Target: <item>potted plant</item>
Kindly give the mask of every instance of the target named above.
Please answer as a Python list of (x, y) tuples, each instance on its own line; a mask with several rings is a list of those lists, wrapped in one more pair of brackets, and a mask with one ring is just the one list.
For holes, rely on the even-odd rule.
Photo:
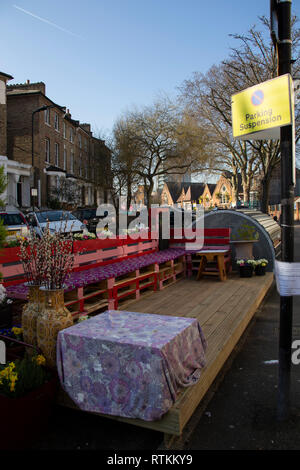
[(249, 259), (253, 258), (253, 244), (259, 240), (259, 234), (254, 226), (246, 223), (242, 223), (238, 228), (236, 234), (232, 236), (232, 241), (235, 245), (236, 259)]
[(239, 273), (241, 278), (245, 278), (252, 277), (254, 270), (256, 262), (252, 259), (245, 259), (247, 260), (242, 259), (238, 259), (237, 262), (238, 267), (239, 265)]
[(0, 405), (1, 421), (3, 424), (3, 432), (1, 433), (0, 446), (1, 449), (17, 449), (26, 448), (40, 433), (43, 429), (51, 413), (52, 407), (54, 403), (58, 383), (57, 376), (45, 367), (45, 358), (41, 355), (36, 354), (31, 357), (26, 355), (24, 358), (0, 366)]
[(84, 241), (92, 239), (96, 239), (97, 238), (95, 234), (90, 232), (87, 232), (83, 233), (75, 234), (73, 238), (74, 238), (74, 240)]
[(267, 263), (268, 265), (268, 260), (264, 259), (258, 259), (260, 260), (256, 260), (255, 270), (255, 274), (260, 276), (265, 275), (266, 269)]

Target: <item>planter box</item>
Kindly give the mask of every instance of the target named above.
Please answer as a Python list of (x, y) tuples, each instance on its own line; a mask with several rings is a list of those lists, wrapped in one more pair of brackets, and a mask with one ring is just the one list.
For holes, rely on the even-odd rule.
[(255, 274), (259, 276), (265, 275), (266, 271), (266, 267), (264, 266), (257, 265), (255, 268)]
[(239, 266), (239, 273), (241, 278), (248, 278), (252, 277), (254, 271), (252, 266), (248, 265), (244, 266)]
[(17, 398), (9, 398), (0, 394), (0, 408), (2, 428), (0, 443), (0, 449), (24, 449), (33, 442), (44, 430), (50, 417), (56, 394), (58, 385), (58, 380), (56, 376), (48, 382), (44, 384), (39, 388), (32, 391), (23, 397)]

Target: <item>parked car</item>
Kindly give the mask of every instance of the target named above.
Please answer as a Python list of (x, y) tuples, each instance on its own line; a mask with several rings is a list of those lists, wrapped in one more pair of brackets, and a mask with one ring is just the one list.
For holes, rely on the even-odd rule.
[(2, 210), (4, 211), (0, 211), (0, 220), (2, 220), (5, 227), (8, 232), (7, 241), (14, 239), (18, 236), (29, 236), (29, 229), (28, 224), (23, 213), (17, 210), (6, 211)]
[(97, 234), (96, 233), (96, 229), (100, 219), (102, 219), (108, 215), (108, 214), (107, 210), (103, 216), (98, 216), (96, 215), (97, 211), (97, 208), (83, 208), (81, 209), (77, 209), (73, 211), (72, 212), (73, 215), (79, 220), (86, 225), (87, 228), (89, 232)]
[(48, 210), (44, 211), (39, 211), (31, 212), (26, 216), (28, 222), (30, 226), (34, 228), (38, 236), (42, 236), (44, 231), (49, 223), (49, 230), (55, 232), (60, 230), (68, 234), (71, 230), (72, 234), (81, 233), (88, 230), (85, 224), (84, 224), (68, 211), (56, 210)]

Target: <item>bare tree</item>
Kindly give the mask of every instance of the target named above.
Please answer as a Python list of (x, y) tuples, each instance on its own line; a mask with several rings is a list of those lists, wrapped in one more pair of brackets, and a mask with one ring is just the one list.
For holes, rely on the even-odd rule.
[(129, 111), (124, 118), (118, 122), (115, 128), (115, 138), (120, 157), (124, 154), (126, 162), (131, 164), (127, 168), (138, 178), (134, 180), (144, 185), (147, 205), (151, 204), (152, 195), (155, 185), (155, 179), (163, 175), (178, 174), (183, 174), (200, 160), (195, 148), (200, 149), (199, 141), (202, 134), (200, 129), (195, 130), (187, 116), (182, 116), (178, 108), (168, 100), (158, 100), (151, 106), (145, 107), (141, 110)]
[(73, 208), (81, 204), (81, 189), (78, 185), (77, 182), (73, 181), (69, 178), (62, 177), (58, 177), (56, 186), (51, 186), (49, 193), (49, 206), (53, 208)]
[[(279, 141), (235, 141), (232, 137), (231, 106), (231, 96), (235, 93), (254, 85), (277, 76), (277, 57), (269, 35), (269, 22), (265, 17), (261, 17), (260, 22), (264, 28), (264, 32), (258, 31), (256, 27), (251, 28), (246, 35), (232, 35), (239, 43), (238, 47), (232, 48), (230, 57), (218, 66), (214, 66), (204, 75), (197, 72), (180, 87), (180, 100), (199, 122), (205, 131), (213, 153), (213, 158), (209, 160), (213, 169), (224, 170), (225, 168), (230, 170), (235, 181), (237, 173), (241, 174), (244, 196), (244, 200), (248, 202), (250, 188), (254, 177), (259, 171), (262, 176), (262, 210), (266, 212), (268, 204), (268, 195), (270, 179), (273, 171), (280, 161)], [(293, 48), (295, 60), (293, 67), (293, 75), (298, 73), (300, 64), (299, 43), (300, 34), (294, 18)], [(297, 106), (296, 113), (296, 140), (299, 141), (299, 110)]]

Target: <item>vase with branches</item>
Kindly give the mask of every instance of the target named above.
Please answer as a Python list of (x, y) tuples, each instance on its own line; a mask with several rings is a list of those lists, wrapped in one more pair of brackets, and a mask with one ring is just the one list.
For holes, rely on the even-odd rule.
[(66, 237), (63, 229), (53, 233), (47, 225), (42, 238), (42, 243), (45, 262), (45, 266), (43, 274), (43, 281), (40, 289), (43, 293), (44, 301), (42, 310), (37, 320), (37, 345), (44, 355), (49, 367), (55, 368), (56, 364), (56, 343), (58, 332), (72, 325), (73, 321), (70, 311), (65, 307), (64, 300), (64, 291), (65, 283), (71, 272), (74, 263), (73, 244), (73, 239), (71, 231)]
[[(43, 302), (43, 294), (40, 290), (44, 280), (46, 269), (46, 264), (45, 260), (43, 239), (38, 238), (35, 232), (32, 230), (29, 238), (20, 238), (20, 257), (27, 282), (28, 292), (28, 301), (24, 306), (22, 312), (22, 319), (23, 337), (25, 342), (35, 347), (37, 346), (37, 319), (41, 311)], [(33, 349), (28, 348), (28, 354), (32, 353)]]
[(22, 316), (22, 326), (26, 343), (36, 346), (43, 352), (49, 366), (55, 367), (56, 349), (56, 339), (58, 331), (73, 324), (72, 316), (64, 304), (64, 289), (65, 283), (72, 269), (74, 261), (72, 231), (65, 235), (66, 231), (62, 221), (59, 231), (51, 232), (48, 223), (40, 239), (32, 230), (30, 239), (20, 241), (20, 255), (29, 290), (29, 301), (24, 308)]

